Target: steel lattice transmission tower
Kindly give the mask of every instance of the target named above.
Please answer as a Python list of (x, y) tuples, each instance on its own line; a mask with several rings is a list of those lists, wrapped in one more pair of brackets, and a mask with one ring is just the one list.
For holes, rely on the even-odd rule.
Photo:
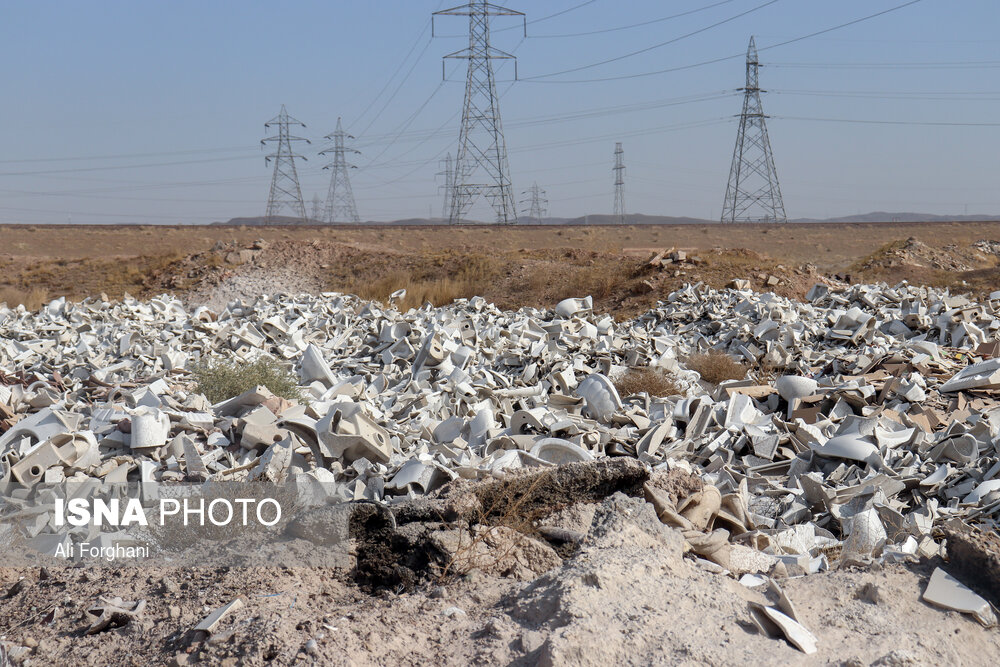
[(614, 207), (614, 213), (615, 223), (620, 224), (625, 224), (624, 181), (625, 168), (623, 158), (624, 153), (621, 142), (617, 142), (614, 154), (615, 158), (615, 166), (612, 168), (615, 174)]
[(490, 202), (496, 213), (496, 221), (501, 224), (516, 224), (517, 218), (510, 177), (506, 146), (501, 123), (497, 90), (492, 61), (496, 59), (514, 59), (513, 55), (492, 47), (490, 43), (490, 16), (521, 16), (526, 36), (526, 14), (481, 0), (470, 0), (467, 4), (436, 12), (432, 15), (469, 16), (469, 46), (465, 49), (446, 55), (445, 59), (464, 59), (468, 61), (467, 78), (458, 151), (455, 162), (454, 182), (448, 218), (452, 225), (462, 221), (478, 197), (482, 195)]
[(355, 139), (352, 135), (346, 134), (342, 128), (341, 118), (338, 117), (336, 130), (323, 138), (334, 142), (332, 147), (321, 151), (319, 155), (334, 154), (333, 161), (323, 167), (323, 169), (332, 169), (331, 178), (326, 201), (324, 216), (324, 221), (328, 223), (342, 222), (359, 223), (360, 219), (358, 215), (348, 174), (348, 170), (356, 167), (346, 161), (345, 153), (360, 154), (357, 150), (345, 147), (345, 139)]
[(441, 217), (444, 218), (449, 218), (454, 185), (454, 169), (452, 156), (450, 151), (445, 158), (441, 161), (442, 171), (434, 175), (444, 177), (444, 185), (440, 187), (443, 189), (444, 195)]
[(314, 194), (311, 201), (310, 214), (310, 220), (317, 222), (321, 221), (323, 212), (323, 203), (318, 194)]
[(266, 212), (266, 224), (273, 224), (280, 212), (286, 208), (303, 223), (307, 220), (306, 213), (295, 165), (295, 158), (306, 160), (304, 156), (295, 154), (292, 148), (292, 141), (303, 141), (310, 143), (308, 139), (291, 135), (289, 126), (298, 125), (304, 128), (304, 124), (288, 115), (283, 104), (279, 115), (264, 124), (267, 130), (276, 125), (279, 133), (261, 140), (262, 146), (269, 142), (277, 142), (278, 146), (275, 152), (265, 157), (266, 164), (273, 159), (275, 163)]
[(522, 204), (529, 203), (527, 211), (522, 214), (539, 221), (547, 215), (547, 210), (545, 206), (548, 202), (545, 190), (539, 187), (537, 183), (533, 183), (532, 187), (522, 193), (530, 197), (521, 201)]
[(751, 35), (747, 52), (745, 93), (731, 169), (722, 211), (721, 223), (748, 222), (787, 222), (786, 216), (765, 122), (760, 95), (762, 91), (758, 85), (758, 73), (759, 63), (754, 39)]

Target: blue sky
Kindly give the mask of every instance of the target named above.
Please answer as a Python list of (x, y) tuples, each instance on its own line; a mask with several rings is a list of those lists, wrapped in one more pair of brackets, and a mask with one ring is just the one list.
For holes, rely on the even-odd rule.
[[(996, 35), (1000, 6), (993, 0), (926, 0), (870, 20), (773, 49), (767, 47), (899, 5), (905, 0), (742, 0), (510, 1), (505, 6), (528, 13), (528, 39), (515, 19), (494, 19), (493, 44), (518, 56), (518, 82), (510, 65), (499, 69), (501, 108), (517, 199), (534, 181), (547, 191), (551, 216), (611, 212), (614, 142), (625, 144), (627, 212), (718, 218), (736, 134), (747, 39), (756, 35), (772, 146), (789, 217), (824, 217), (876, 210), (1000, 214), (996, 153), (1000, 143), (1000, 52)], [(234, 2), (183, 1), (6, 2), (0, 24), (4, 103), (0, 108), (0, 222), (201, 223), (263, 214), (271, 174), (259, 145), (266, 122), (285, 104), (314, 144), (299, 146), (309, 160), (299, 165), (304, 199), (325, 196), (329, 174), (317, 152), (340, 115), (361, 153), (351, 174), (361, 218), (378, 221), (441, 213), (439, 160), (456, 147), (465, 76), (461, 64), (449, 61), (443, 82), (441, 56), (465, 46), (465, 18), (439, 18), (431, 39), (430, 14), (456, 0)], [(676, 39), (674, 43), (595, 67), (586, 66)], [(728, 57), (720, 62), (646, 76), (633, 76)], [(637, 28), (591, 33), (646, 22)]]

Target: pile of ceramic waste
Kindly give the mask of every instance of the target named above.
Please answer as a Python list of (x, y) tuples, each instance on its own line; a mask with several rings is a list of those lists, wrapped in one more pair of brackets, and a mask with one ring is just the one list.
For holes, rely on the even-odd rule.
[[(453, 478), (482, 479), (514, 470), (612, 456), (634, 457), (654, 468), (686, 468), (708, 484), (687, 509), (652, 496), (662, 520), (682, 527), (694, 552), (736, 572), (770, 571), (778, 564), (793, 575), (827, 568), (830, 558), (901, 558), (937, 554), (936, 529), (961, 522), (995, 526), (1000, 507), (1000, 393), (997, 299), (981, 304), (926, 287), (859, 285), (837, 290), (817, 285), (804, 303), (750, 291), (739, 283), (729, 291), (689, 285), (637, 319), (622, 323), (593, 311), (590, 298), (564, 300), (553, 310), (502, 311), (480, 298), (407, 311), (338, 294), (262, 297), (253, 303), (232, 302), (225, 310), (187, 309), (173, 297), (116, 302), (55, 300), (35, 313), (0, 306), (0, 493), (78, 478), (125, 482), (269, 481), (314, 483), (336, 498), (394, 502), (432, 492)], [(261, 387), (212, 405), (198, 392), (188, 369), (208, 360), (250, 361), (264, 355), (287, 362), (300, 377), (303, 401), (286, 400)], [(751, 379), (708, 385), (683, 360), (714, 347), (748, 363)], [(631, 367), (653, 367), (673, 376), (684, 396), (619, 396), (613, 381)]]

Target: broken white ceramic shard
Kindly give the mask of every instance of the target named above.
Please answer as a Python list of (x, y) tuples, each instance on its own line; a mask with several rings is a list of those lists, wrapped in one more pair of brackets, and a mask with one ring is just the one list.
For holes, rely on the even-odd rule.
[(876, 555), (886, 541), (887, 534), (877, 511), (873, 508), (856, 513), (846, 518), (842, 523), (847, 537), (844, 541), (843, 548), (844, 553), (855, 554), (866, 557)]
[(321, 351), (315, 345), (310, 344), (303, 353), (301, 361), (299, 373), (304, 385), (318, 380), (325, 383), (328, 387), (333, 387), (336, 383), (336, 379), (331, 372), (329, 367), (322, 355)]
[(813, 448), (814, 452), (820, 456), (842, 458), (863, 462), (867, 462), (878, 455), (878, 451), (876, 447), (864, 438), (851, 434), (834, 437), (828, 440), (823, 445)]
[(557, 438), (542, 438), (531, 448), (530, 454), (549, 463), (560, 464), (594, 460), (594, 456), (584, 449), (566, 440)]
[(920, 486), (933, 486), (945, 480), (950, 473), (951, 469), (949, 465), (945, 464), (940, 466), (932, 473), (919, 482)]
[(321, 452), (324, 456), (335, 460), (343, 458), (347, 464), (362, 458), (375, 462), (388, 462), (392, 453), (392, 448), (389, 433), (364, 412), (359, 404), (348, 402), (342, 402), (331, 405), (325, 417), (315, 425)]
[(962, 391), (977, 388), (993, 388), (1000, 387), (1000, 359), (991, 359), (968, 366), (939, 387), (939, 391), (944, 392)]
[(981, 483), (961, 501), (964, 503), (971, 504), (979, 504), (985, 498), (1000, 491), (1000, 479), (993, 479)]
[(138, 412), (131, 417), (131, 433), (130, 448), (135, 449), (146, 449), (160, 447), (164, 445), (170, 429), (170, 424), (168, 416), (160, 410), (153, 409)]
[(816, 653), (818, 640), (808, 629), (778, 609), (757, 604), (752, 604), (752, 609), (763, 615), (765, 620), (770, 622), (791, 644), (808, 655)]
[(987, 627), (991, 627), (997, 624), (997, 619), (989, 603), (966, 586), (938, 566), (934, 571), (922, 596), (924, 600), (937, 606), (973, 615), (980, 623)]
[(575, 391), (576, 395), (585, 399), (586, 403), (585, 411), (588, 416), (599, 421), (607, 422), (615, 412), (622, 408), (622, 403), (618, 393), (612, 382), (605, 376), (599, 373), (592, 373), (582, 380)]
[(567, 318), (586, 312), (591, 311), (593, 306), (593, 300), (591, 296), (587, 296), (582, 298), (568, 298), (561, 301), (555, 306), (555, 313), (562, 317)]
[(799, 399), (811, 396), (815, 393), (818, 387), (818, 383), (812, 379), (800, 376), (789, 375), (785, 375), (780, 377), (776, 380), (774, 385), (781, 397), (789, 402), (795, 399)]

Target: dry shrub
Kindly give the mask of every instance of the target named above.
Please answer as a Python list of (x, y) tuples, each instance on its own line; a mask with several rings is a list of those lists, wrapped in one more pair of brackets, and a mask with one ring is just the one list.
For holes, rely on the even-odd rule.
[(683, 393), (673, 379), (660, 370), (646, 367), (647, 368), (631, 368), (613, 383), (621, 396), (629, 396), (645, 392), (651, 396), (661, 397), (677, 395)]
[(550, 481), (551, 474), (541, 474), (522, 488), (515, 484), (495, 487), (500, 491), (489, 498), (489, 502), (479, 508), (477, 519), (469, 525), (459, 526), (459, 542), (449, 561), (445, 565), (439, 578), (443, 580), (455, 572), (462, 573), (474, 566), (480, 569), (502, 563), (520, 543), (513, 539), (507, 548), (498, 554), (481, 553), (484, 543), (491, 537), (493, 528), (502, 527), (510, 529), (517, 535), (531, 535), (537, 533), (532, 522), (546, 512), (532, 511), (530, 505), (543, 486)]
[(32, 288), (28, 290), (21, 290), (10, 287), (0, 288), (0, 303), (6, 303), (11, 309), (23, 304), (28, 311), (35, 311), (39, 309), (50, 300), (47, 290), (40, 288)]
[(749, 370), (747, 366), (735, 360), (727, 354), (718, 350), (712, 349), (707, 352), (693, 355), (688, 359), (686, 364), (690, 370), (697, 371), (706, 382), (717, 384), (727, 380), (741, 380), (745, 378)]
[(193, 373), (197, 382), (197, 390), (205, 395), (213, 404), (239, 395), (259, 385), (263, 385), (276, 395), (288, 399), (301, 399), (297, 377), (287, 368), (275, 360), (267, 357), (262, 357), (252, 363), (236, 362), (211, 362), (194, 367)]

